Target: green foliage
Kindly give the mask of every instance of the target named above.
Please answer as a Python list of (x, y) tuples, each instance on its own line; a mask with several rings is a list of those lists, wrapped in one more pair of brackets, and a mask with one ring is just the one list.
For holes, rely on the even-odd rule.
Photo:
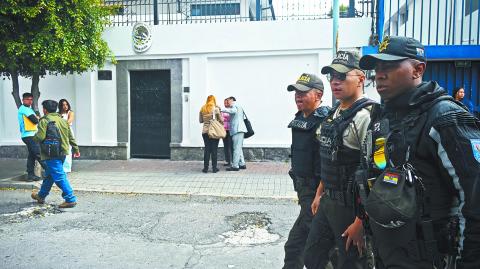
[[(348, 12), (349, 6), (343, 5), (345, 4), (341, 4), (339, 7), (340, 18), (341, 17), (346, 17), (346, 15)], [(329, 12), (328, 15), (330, 17), (334, 16), (333, 15), (333, 7), (332, 7)]]
[(0, 0), (0, 7), (0, 63), (0, 73), (7, 76), (16, 71), (19, 75), (29, 77), (36, 75), (42, 76), (47, 73), (58, 74), (65, 74), (75, 72), (83, 72), (91, 70), (97, 66), (101, 67), (106, 59), (115, 61), (106, 43), (102, 38), (102, 34), (109, 21), (108, 16), (115, 12), (115, 7), (104, 6), (102, 0)]

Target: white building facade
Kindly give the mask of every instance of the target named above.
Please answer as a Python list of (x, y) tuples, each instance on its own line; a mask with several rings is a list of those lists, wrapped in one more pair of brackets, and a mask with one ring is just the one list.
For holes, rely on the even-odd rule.
[[(73, 128), (84, 158), (99, 159), (125, 159), (136, 157), (169, 158), (173, 160), (201, 160), (203, 143), (198, 114), (208, 95), (214, 95), (221, 107), (226, 97), (235, 96), (238, 102), (245, 110), (255, 130), (255, 135), (244, 142), (246, 158), (257, 160), (283, 160), (288, 158), (291, 136), (287, 126), (296, 111), (293, 94), (286, 91), (287, 85), (293, 83), (304, 72), (320, 74), (320, 69), (332, 61), (332, 19), (305, 21), (262, 21), (209, 24), (163, 25), (149, 25), (152, 44), (147, 51), (139, 53), (134, 50), (132, 40), (132, 26), (119, 26), (106, 29), (104, 36), (117, 60), (116, 65), (108, 62), (99, 71), (63, 76), (47, 76), (40, 80), (40, 103), (47, 99), (58, 100), (64, 98), (69, 100), (76, 115)], [(25, 155), (25, 148), (20, 138), (15, 104), (11, 92), (11, 80), (0, 80), (0, 157), (21, 157)], [(339, 31), (339, 49), (358, 50), (369, 43), (371, 18), (340, 18)], [(322, 76), (325, 86), (323, 105), (331, 106), (332, 97), (328, 81)], [(30, 91), (30, 79), (20, 79), (20, 93)], [(375, 98), (375, 92), (370, 88), (366, 93)], [(224, 156), (219, 149), (219, 159)]]

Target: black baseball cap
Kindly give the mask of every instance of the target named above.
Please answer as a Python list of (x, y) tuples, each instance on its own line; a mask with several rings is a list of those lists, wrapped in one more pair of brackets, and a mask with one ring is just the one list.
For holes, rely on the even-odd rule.
[(303, 73), (299, 78), (296, 83), (297, 84), (292, 84), (287, 87), (288, 92), (289, 91), (293, 91), (297, 90), (305, 92), (309, 91), (314, 88), (320, 90), (324, 91), (324, 86), (322, 80), (317, 76), (313, 74), (305, 73)]
[(360, 58), (359, 53), (354, 51), (338, 51), (335, 59), (333, 60), (331, 65), (323, 67), (321, 71), (322, 74), (327, 74), (332, 72), (332, 70), (337, 72), (340, 73), (346, 73), (354, 69), (356, 69), (361, 70), (359, 66), (359, 62)]
[(422, 62), (426, 62), (425, 50), (423, 45), (417, 40), (413, 38), (400, 36), (386, 36), (383, 40), (379, 46), (378, 53), (363, 56), (360, 60), (360, 66), (362, 69), (369, 70), (374, 69), (377, 61), (379, 60), (384, 61), (398, 61), (408, 59), (414, 59), (418, 60)]

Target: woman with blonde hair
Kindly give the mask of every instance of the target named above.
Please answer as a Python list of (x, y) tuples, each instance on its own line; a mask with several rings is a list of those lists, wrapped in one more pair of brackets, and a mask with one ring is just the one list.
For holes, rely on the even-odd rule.
[(202, 170), (203, 174), (208, 172), (209, 163), (210, 155), (212, 160), (212, 172), (215, 173), (219, 171), (217, 167), (217, 151), (218, 147), (219, 139), (213, 139), (208, 136), (208, 131), (210, 124), (210, 120), (214, 118), (223, 124), (223, 120), (220, 111), (220, 107), (217, 106), (215, 97), (212, 95), (208, 95), (206, 103), (202, 107), (199, 114), (199, 119), (200, 123), (203, 123), (202, 136), (205, 144), (204, 151), (204, 167)]

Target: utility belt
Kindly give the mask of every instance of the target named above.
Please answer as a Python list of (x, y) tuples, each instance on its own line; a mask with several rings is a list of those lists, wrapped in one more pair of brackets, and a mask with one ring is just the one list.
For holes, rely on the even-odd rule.
[(291, 169), (288, 173), (293, 182), (294, 190), (297, 192), (304, 190), (306, 188), (312, 189), (312, 190), (316, 191), (318, 184), (315, 179), (315, 176), (312, 175), (310, 176), (296, 175)]

